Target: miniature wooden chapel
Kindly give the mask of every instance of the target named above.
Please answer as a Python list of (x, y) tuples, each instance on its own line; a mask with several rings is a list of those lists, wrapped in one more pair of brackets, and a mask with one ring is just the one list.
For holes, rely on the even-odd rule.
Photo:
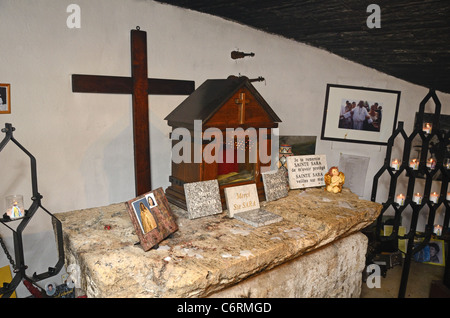
[[(183, 184), (187, 183), (218, 179), (219, 187), (223, 206), (225, 206), (224, 188), (232, 186), (254, 183), (256, 184), (260, 200), (264, 200), (264, 188), (261, 175), (261, 167), (270, 167), (271, 162), (261, 162), (258, 151), (262, 142), (267, 143), (267, 155), (271, 156), (271, 128), (277, 128), (281, 120), (258, 92), (247, 77), (243, 76), (239, 77), (231, 76), (226, 79), (211, 79), (207, 80), (167, 116), (168, 125), (172, 127), (172, 131), (176, 128), (187, 128), (194, 137), (194, 119), (202, 122), (202, 138), (206, 128), (218, 128), (222, 132), (223, 142), (219, 156), (223, 157), (223, 162), (216, 160), (211, 163), (206, 163), (203, 156), (200, 162), (194, 162), (194, 138), (190, 140), (192, 161), (176, 163), (172, 160), (172, 171), (169, 180), (172, 184), (165, 190), (168, 201), (186, 210), (186, 201)], [(239, 142), (238, 138), (234, 138), (232, 143), (227, 143), (226, 132), (227, 128), (235, 130), (239, 128), (245, 129), (254, 128), (257, 132), (257, 139), (256, 143), (247, 136)], [(236, 158), (239, 147), (245, 147), (245, 162)], [(249, 160), (249, 151), (252, 147), (256, 147), (257, 159)], [(267, 136), (260, 138), (258, 128), (267, 128)], [(231, 151), (234, 158), (233, 163), (226, 159), (226, 154)], [(182, 140), (172, 140), (173, 147)], [(202, 151), (209, 142), (202, 141)]]

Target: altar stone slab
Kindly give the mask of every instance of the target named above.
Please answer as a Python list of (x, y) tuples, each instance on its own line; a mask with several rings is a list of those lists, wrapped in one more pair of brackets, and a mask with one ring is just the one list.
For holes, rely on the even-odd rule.
[[(271, 269), (281, 269), (305, 258), (324, 248), (332, 254), (339, 239), (352, 236), (376, 220), (382, 208), (380, 204), (360, 199), (344, 187), (340, 194), (329, 193), (322, 188), (309, 188), (305, 190), (290, 190), (288, 196), (271, 202), (261, 202), (261, 207), (284, 218), (279, 222), (257, 228), (227, 216), (227, 212), (190, 220), (186, 211), (171, 205), (179, 230), (160, 243), (158, 248), (144, 252), (141, 246), (135, 244), (138, 240), (124, 202), (107, 206), (54, 214), (62, 223), (66, 266), (73, 265), (80, 270), (80, 290), (89, 297), (209, 297), (233, 286), (243, 284), (253, 277), (268, 273), (270, 282)], [(349, 291), (342, 285), (320, 287), (321, 283), (329, 280), (321, 275), (315, 268), (300, 275), (319, 274), (317, 281), (310, 278), (309, 288), (324, 288), (323, 293), (310, 293), (322, 297), (335, 297), (358, 296), (357, 290)], [(340, 276), (333, 280), (346, 281), (347, 271), (341, 271), (343, 265), (354, 260), (345, 257), (327, 261), (330, 266), (322, 273), (333, 273), (332, 266), (338, 266), (336, 273)], [(365, 251), (363, 247), (354, 249), (355, 258), (364, 257)], [(361, 276), (357, 265), (353, 270), (352, 277)], [(284, 277), (289, 280), (290, 275), (298, 275), (293, 272)], [(298, 293), (289, 297), (303, 297)], [(278, 297), (275, 293), (269, 297)]]

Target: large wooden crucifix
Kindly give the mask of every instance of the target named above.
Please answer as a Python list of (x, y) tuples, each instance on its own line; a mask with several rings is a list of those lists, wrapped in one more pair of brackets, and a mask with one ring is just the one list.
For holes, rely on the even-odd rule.
[(136, 30), (131, 30), (131, 77), (104, 76), (72, 74), (72, 91), (82, 93), (101, 93), (124, 94), (132, 94), (133, 124), (135, 181), (136, 197), (151, 190), (150, 141), (148, 99), (148, 94), (167, 95), (189, 95), (195, 90), (195, 81), (162, 79), (148, 78), (147, 59), (147, 43), (146, 32), (137, 27)]

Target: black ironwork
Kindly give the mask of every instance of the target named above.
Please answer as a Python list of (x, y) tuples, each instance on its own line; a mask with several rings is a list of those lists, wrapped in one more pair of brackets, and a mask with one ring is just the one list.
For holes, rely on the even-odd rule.
[[(404, 299), (411, 261), (414, 255), (425, 247), (429, 242), (433, 234), (435, 214), (438, 208), (443, 205), (445, 209), (444, 223), (441, 238), (445, 238), (449, 231), (450, 205), (446, 197), (450, 175), (450, 170), (445, 166), (444, 159), (448, 158), (449, 137), (450, 131), (440, 130), (439, 121), (441, 105), (435, 91), (431, 89), (420, 104), (418, 115), (412, 135), (407, 136), (403, 128), (403, 122), (398, 122), (398, 126), (388, 141), (384, 164), (374, 177), (371, 198), (371, 202), (376, 200), (379, 178), (386, 172), (390, 175), (389, 191), (387, 200), (382, 203), (382, 210), (376, 222), (376, 239), (381, 246), (397, 248), (398, 239), (407, 239), (408, 241), (403, 267), (398, 297)], [(422, 144), (419, 166), (416, 171), (409, 166), (412, 142), (417, 136), (421, 138)], [(392, 151), (395, 141), (402, 137), (404, 144), (403, 155), (399, 169), (394, 171), (391, 167)], [(425, 105), (431, 98), (435, 105), (431, 134), (423, 131), (423, 122)], [(408, 180), (404, 204), (400, 205), (396, 203), (395, 198), (398, 179), (404, 171)], [(381, 227), (383, 223), (383, 215), (389, 208), (393, 208), (394, 214), (393, 230), (389, 236), (381, 236)], [(430, 199), (430, 194), (433, 178), (439, 170), (442, 176), (440, 194), (436, 204)], [(405, 235), (399, 235), (399, 228), (401, 221), (401, 216), (408, 206), (412, 211), (410, 229)], [(422, 203), (418, 204), (413, 201), (414, 189), (417, 177), (425, 181)], [(438, 140), (437, 145), (433, 145), (436, 164), (433, 169), (427, 167), (427, 158), (430, 153), (431, 139), (436, 136)], [(428, 219), (423, 233), (418, 233), (416, 229), (420, 213), (428, 211)], [(444, 279), (444, 284), (450, 288), (448, 262)], [(419, 245), (415, 244), (415, 238), (423, 239)]]
[[(10, 218), (5, 214), (0, 218), (0, 222), (12, 231), (13, 235), (15, 262), (14, 271), (15, 275), (10, 283), (3, 282), (3, 287), (0, 288), (0, 295), (4, 298), (9, 298), (21, 281), (25, 279), (32, 283), (35, 283), (58, 274), (64, 264), (64, 254), (62, 230), (62, 224), (55, 216), (42, 206), (41, 202), (42, 196), (38, 191), (37, 176), (36, 161), (33, 155), (16, 140), (13, 136), (14, 127), (10, 123), (6, 123), (5, 128), (0, 130), (6, 134), (0, 145), (0, 153), (7, 144), (11, 141), (25, 153), (30, 158), (31, 170), (32, 196), (32, 204), (25, 212), (25, 217), (16, 220)], [(47, 272), (36, 274), (36, 272), (30, 277), (25, 273), (28, 267), (25, 263), (25, 258), (23, 246), (23, 240), (22, 233), (36, 212), (40, 208), (52, 217), (52, 224), (56, 233), (56, 237), (58, 253), (58, 261), (54, 267), (49, 267)], [(20, 222), (15, 229), (8, 225), (11, 222)]]

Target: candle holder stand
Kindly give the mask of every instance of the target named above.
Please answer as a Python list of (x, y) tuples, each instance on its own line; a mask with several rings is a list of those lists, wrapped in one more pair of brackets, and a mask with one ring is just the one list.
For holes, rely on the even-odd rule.
[[(11, 141), (27, 155), (30, 159), (31, 169), (32, 203), (28, 210), (25, 210), (25, 216), (19, 219), (11, 219), (6, 213), (0, 218), (0, 222), (12, 231), (13, 235), (15, 262), (9, 254), (3, 242), (2, 247), (6, 254), (13, 268), (14, 276), (10, 283), (0, 282), (4, 284), (0, 289), (0, 295), (4, 298), (9, 298), (22, 280), (26, 280), (32, 284), (47, 278), (57, 275), (64, 264), (64, 254), (62, 230), (62, 224), (56, 217), (43, 207), (41, 203), (42, 195), (38, 192), (37, 179), (36, 161), (33, 155), (16, 140), (13, 136), (13, 132), (15, 129), (10, 123), (6, 123), (4, 129), (0, 130), (6, 134), (0, 145), (0, 153), (7, 144)], [(49, 267), (47, 272), (39, 274), (34, 273), (31, 277), (25, 273), (28, 267), (25, 263), (25, 258), (23, 244), (23, 232), (26, 227), (38, 209), (41, 209), (51, 216), (58, 250), (58, 261), (54, 267)], [(15, 229), (10, 226), (11, 222), (20, 222)]]
[[(430, 90), (420, 104), (417, 120), (412, 134), (408, 137), (403, 128), (403, 122), (399, 121), (398, 126), (388, 141), (384, 164), (374, 177), (371, 197), (371, 201), (375, 202), (376, 198), (379, 179), (386, 171), (390, 177), (389, 190), (387, 200), (382, 203), (382, 210), (376, 222), (375, 233), (376, 240), (380, 246), (397, 246), (399, 239), (408, 239), (404, 261), (398, 297), (404, 299), (411, 261), (414, 255), (425, 247), (429, 242), (433, 233), (435, 215), (438, 208), (443, 205), (445, 212), (443, 228), (441, 239), (448, 240), (450, 211), (449, 202), (446, 198), (450, 170), (444, 166), (444, 158), (448, 157), (449, 133), (439, 129), (439, 121), (441, 105), (434, 90)], [(403, 155), (400, 168), (394, 172), (390, 167), (392, 151), (396, 138), (402, 138), (404, 142)], [(422, 146), (419, 167), (415, 170), (409, 166), (412, 143), (413, 139), (418, 136), (422, 139)], [(425, 105), (432, 98), (435, 104), (435, 112), (433, 116), (432, 131), (426, 134), (422, 127)], [(394, 212), (393, 230), (389, 236), (381, 236), (382, 218), (388, 208), (393, 208)], [(395, 201), (397, 182), (404, 171), (408, 181), (404, 204), (400, 206)], [(434, 176), (439, 170), (442, 176), (440, 193), (437, 204), (430, 200), (430, 193)], [(399, 235), (399, 229), (402, 213), (409, 207), (412, 211), (410, 230), (404, 235)], [(423, 180), (422, 174), (425, 179), (423, 198), (420, 205), (413, 201), (414, 189), (417, 177)], [(434, 145), (436, 164), (433, 170), (426, 165), (431, 140), (435, 135), (438, 139), (438, 144)], [(419, 215), (428, 211), (428, 217), (424, 233), (420, 234), (416, 232)], [(444, 285), (450, 288), (449, 262), (447, 260), (445, 270)], [(415, 244), (415, 238), (423, 239), (419, 245)]]

